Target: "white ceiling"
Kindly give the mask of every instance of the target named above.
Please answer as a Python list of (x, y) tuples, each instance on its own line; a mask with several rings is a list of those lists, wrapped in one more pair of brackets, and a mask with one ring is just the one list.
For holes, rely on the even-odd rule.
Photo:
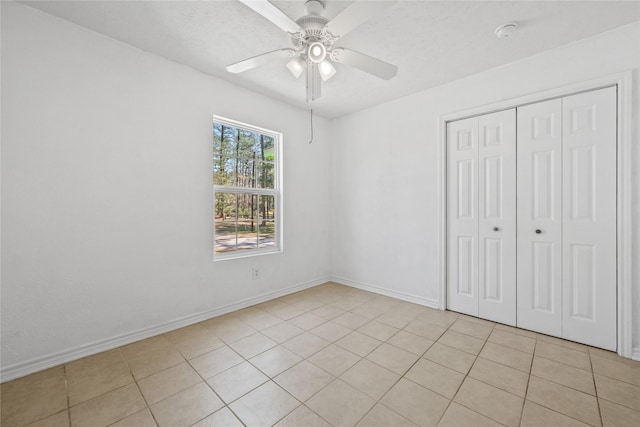
[[(322, 99), (306, 105), (304, 76), (295, 80), (285, 67), (287, 59), (236, 75), (226, 72), (225, 65), (268, 51), (291, 46), (290, 38), (282, 30), (237, 1), (51, 1), (21, 1), (26, 4), (139, 48), (302, 108), (313, 108), (316, 113), (328, 118), (334, 118), (517, 60), (539, 52), (640, 20), (640, 1), (400, 1), (385, 12), (360, 26), (336, 43), (395, 64), (400, 70), (394, 79), (385, 81), (340, 64), (335, 65), (339, 73), (323, 85)], [(289, 1), (271, 0), (274, 4), (294, 20), (304, 14), (304, 0)], [(520, 25), (518, 31), (509, 39), (497, 39), (493, 33), (496, 27), (509, 21), (517, 21)], [(350, 1), (327, 0), (324, 16), (330, 19), (349, 5)]]

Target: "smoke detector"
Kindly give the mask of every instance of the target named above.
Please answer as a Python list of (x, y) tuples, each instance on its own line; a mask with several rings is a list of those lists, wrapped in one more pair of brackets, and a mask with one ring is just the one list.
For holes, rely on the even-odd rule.
[(495, 29), (495, 33), (498, 38), (507, 38), (513, 34), (518, 27), (518, 23), (516, 22), (510, 22), (500, 26)]

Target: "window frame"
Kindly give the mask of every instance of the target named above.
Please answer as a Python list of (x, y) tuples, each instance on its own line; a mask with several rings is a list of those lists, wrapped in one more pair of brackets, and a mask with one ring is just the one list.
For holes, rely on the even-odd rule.
[[(213, 261), (218, 261), (250, 257), (283, 252), (283, 234), (282, 159), (283, 134), (282, 133), (216, 115), (213, 115), (212, 125), (218, 124), (264, 135), (273, 138), (274, 162), (274, 188), (270, 189), (254, 187), (242, 187), (212, 184), (213, 220), (212, 245)], [(264, 195), (273, 196), (275, 212), (274, 219), (274, 233), (275, 245), (271, 247), (238, 250), (236, 246), (235, 251), (216, 253), (215, 202), (218, 193), (248, 194), (260, 197)], [(211, 165), (213, 166), (213, 149)]]

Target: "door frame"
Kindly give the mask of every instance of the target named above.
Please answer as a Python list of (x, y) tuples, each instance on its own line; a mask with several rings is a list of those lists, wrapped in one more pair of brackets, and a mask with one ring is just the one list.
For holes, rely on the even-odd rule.
[(633, 354), (632, 341), (632, 307), (632, 193), (631, 148), (632, 70), (627, 71), (553, 89), (510, 99), (486, 104), (456, 112), (439, 116), (439, 184), (438, 189), (440, 205), (439, 267), (440, 295), (438, 308), (445, 311), (447, 307), (447, 182), (447, 122), (518, 107), (547, 100), (613, 86), (617, 88), (617, 169), (616, 173), (617, 193), (616, 213), (617, 221), (617, 285), (617, 354), (631, 359)]

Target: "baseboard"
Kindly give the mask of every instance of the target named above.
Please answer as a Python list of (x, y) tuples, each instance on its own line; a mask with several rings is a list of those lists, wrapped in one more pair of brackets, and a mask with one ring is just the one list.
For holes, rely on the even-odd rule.
[(36, 358), (4, 367), (0, 371), (1, 382), (5, 382), (91, 355), (112, 349), (196, 323), (231, 312), (274, 299), (328, 282), (331, 279), (327, 277), (291, 286), (277, 291), (266, 293), (207, 311), (183, 317), (151, 327), (141, 329), (60, 352)]
[(367, 291), (378, 294), (421, 305), (432, 308), (439, 309), (439, 301), (422, 297), (377, 286), (360, 282), (345, 278), (333, 276), (329, 279), (333, 282), (344, 285)]
[(633, 347), (631, 358), (636, 361), (640, 361), (640, 347), (635, 347), (634, 349)]

